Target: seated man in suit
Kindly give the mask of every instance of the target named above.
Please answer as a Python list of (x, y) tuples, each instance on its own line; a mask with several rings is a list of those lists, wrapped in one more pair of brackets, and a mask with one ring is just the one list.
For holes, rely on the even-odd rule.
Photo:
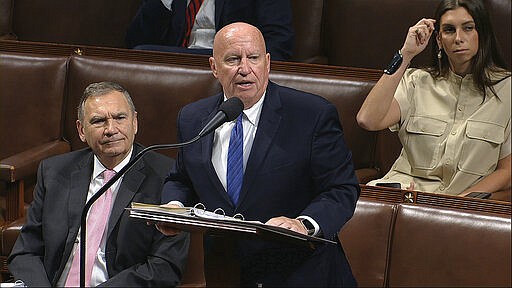
[[(275, 84), (269, 81), (270, 55), (266, 51), (263, 36), (257, 28), (249, 24), (237, 22), (226, 26), (215, 35), (213, 54), (209, 61), (213, 74), (222, 85), (224, 92), (188, 105), (181, 110), (178, 121), (178, 137), (180, 141), (191, 139), (198, 134), (204, 124), (215, 115), (220, 104), (228, 98), (239, 97), (245, 106), (243, 112), (236, 120), (222, 124), (214, 133), (179, 151), (178, 158), (164, 186), (163, 201), (176, 206), (192, 206), (200, 201), (210, 211), (221, 207), (228, 217), (240, 213), (248, 220), (256, 220), (302, 233), (337, 241), (337, 234), (345, 223), (352, 217), (360, 192), (350, 153), (343, 138), (343, 132), (335, 106), (321, 97)], [(233, 242), (234, 256), (217, 259), (223, 264), (233, 260), (240, 267), (240, 285), (311, 287), (355, 286), (356, 284), (340, 243), (334, 244), (319, 244), (313, 249), (287, 243), (242, 237)], [(214, 250), (222, 244), (232, 241), (232, 237), (208, 236), (204, 239), (205, 246), (206, 278), (210, 278), (208, 265), (212, 260)], [(157, 226), (164, 234), (171, 235), (176, 232), (169, 224), (162, 223)]]
[[(128, 163), (143, 148), (133, 142), (137, 131), (137, 113), (128, 92), (118, 84), (108, 82), (92, 83), (85, 90), (78, 108), (77, 128), (81, 140), (88, 143), (88, 148), (49, 158), (40, 163), (34, 195), (27, 217), (27, 222), (22, 229), (8, 260), (8, 266), (15, 279), (23, 281), (27, 286), (79, 286), (80, 254), (79, 236), (81, 213), (86, 201), (100, 189), (111, 177)], [(146, 155), (93, 204), (87, 218), (85, 286), (101, 285), (122, 287), (131, 286), (177, 286), (182, 275), (190, 241), (188, 233), (181, 233), (171, 237), (165, 236), (144, 222), (134, 220), (125, 209), (133, 201), (149, 203), (160, 203), (162, 185), (172, 159), (157, 153), (151, 152)]]
[(292, 26), (292, 14), (289, 0), (156, 0), (144, 0), (144, 1), (129, 27), (126, 36), (126, 43), (129, 48), (184, 53), (204, 54), (211, 55), (213, 44), (213, 39), (216, 32), (227, 24), (240, 21), (250, 23), (259, 28), (263, 33), (267, 48), (274, 60), (289, 60), (292, 54), (293, 48), (294, 34)]

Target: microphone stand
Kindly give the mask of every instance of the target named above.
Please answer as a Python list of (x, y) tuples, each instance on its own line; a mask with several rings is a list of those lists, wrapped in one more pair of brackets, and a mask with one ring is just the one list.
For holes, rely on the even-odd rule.
[(87, 214), (91, 207), (98, 198), (103, 194), (120, 178), (143, 156), (148, 152), (153, 150), (175, 148), (186, 146), (195, 142), (205, 135), (201, 133), (189, 141), (175, 144), (159, 144), (147, 147), (141, 151), (132, 159), (117, 173), (106, 183), (87, 201), (81, 214), (80, 239), (80, 287), (85, 287), (85, 268), (86, 246), (86, 226)]

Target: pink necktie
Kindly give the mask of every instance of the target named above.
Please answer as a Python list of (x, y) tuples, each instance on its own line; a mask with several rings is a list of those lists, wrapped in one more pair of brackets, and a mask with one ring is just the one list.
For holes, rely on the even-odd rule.
[[(92, 206), (87, 219), (86, 240), (86, 259), (85, 263), (86, 267), (85, 272), (85, 286), (89, 287), (94, 263), (109, 216), (112, 200), (112, 192), (110, 187)], [(80, 249), (78, 247), (73, 258), (72, 265), (65, 284), (66, 287), (78, 287), (80, 278)], [(103, 170), (103, 184), (107, 183), (115, 174), (116, 172), (112, 170)]]

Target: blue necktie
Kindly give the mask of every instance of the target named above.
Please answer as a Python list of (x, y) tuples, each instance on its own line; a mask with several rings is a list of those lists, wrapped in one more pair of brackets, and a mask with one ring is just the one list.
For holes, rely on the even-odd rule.
[(242, 186), (243, 178), (243, 138), (242, 113), (237, 119), (235, 125), (232, 130), (229, 143), (227, 163), (227, 192), (235, 206), (237, 205), (240, 192)]

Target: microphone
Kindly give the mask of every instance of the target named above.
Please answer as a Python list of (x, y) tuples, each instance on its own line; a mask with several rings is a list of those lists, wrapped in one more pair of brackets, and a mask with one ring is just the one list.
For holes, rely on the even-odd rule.
[(239, 116), (243, 110), (243, 104), (241, 100), (236, 97), (232, 97), (223, 102), (220, 106), (219, 110), (216, 114), (204, 127), (199, 133), (198, 136), (201, 137), (210, 133), (223, 124), (223, 123), (235, 120)]
[(120, 178), (143, 156), (148, 152), (153, 150), (184, 147), (193, 143), (212, 132), (224, 123), (235, 119), (243, 112), (243, 103), (238, 97), (232, 97), (223, 102), (219, 107), (219, 110), (216, 114), (193, 139), (185, 142), (173, 144), (159, 144), (150, 146), (143, 149), (136, 155), (117, 173), (106, 183), (87, 201), (81, 214), (80, 235), (80, 287), (85, 287), (85, 268), (86, 246), (86, 223), (88, 211), (97, 199), (103, 194)]

